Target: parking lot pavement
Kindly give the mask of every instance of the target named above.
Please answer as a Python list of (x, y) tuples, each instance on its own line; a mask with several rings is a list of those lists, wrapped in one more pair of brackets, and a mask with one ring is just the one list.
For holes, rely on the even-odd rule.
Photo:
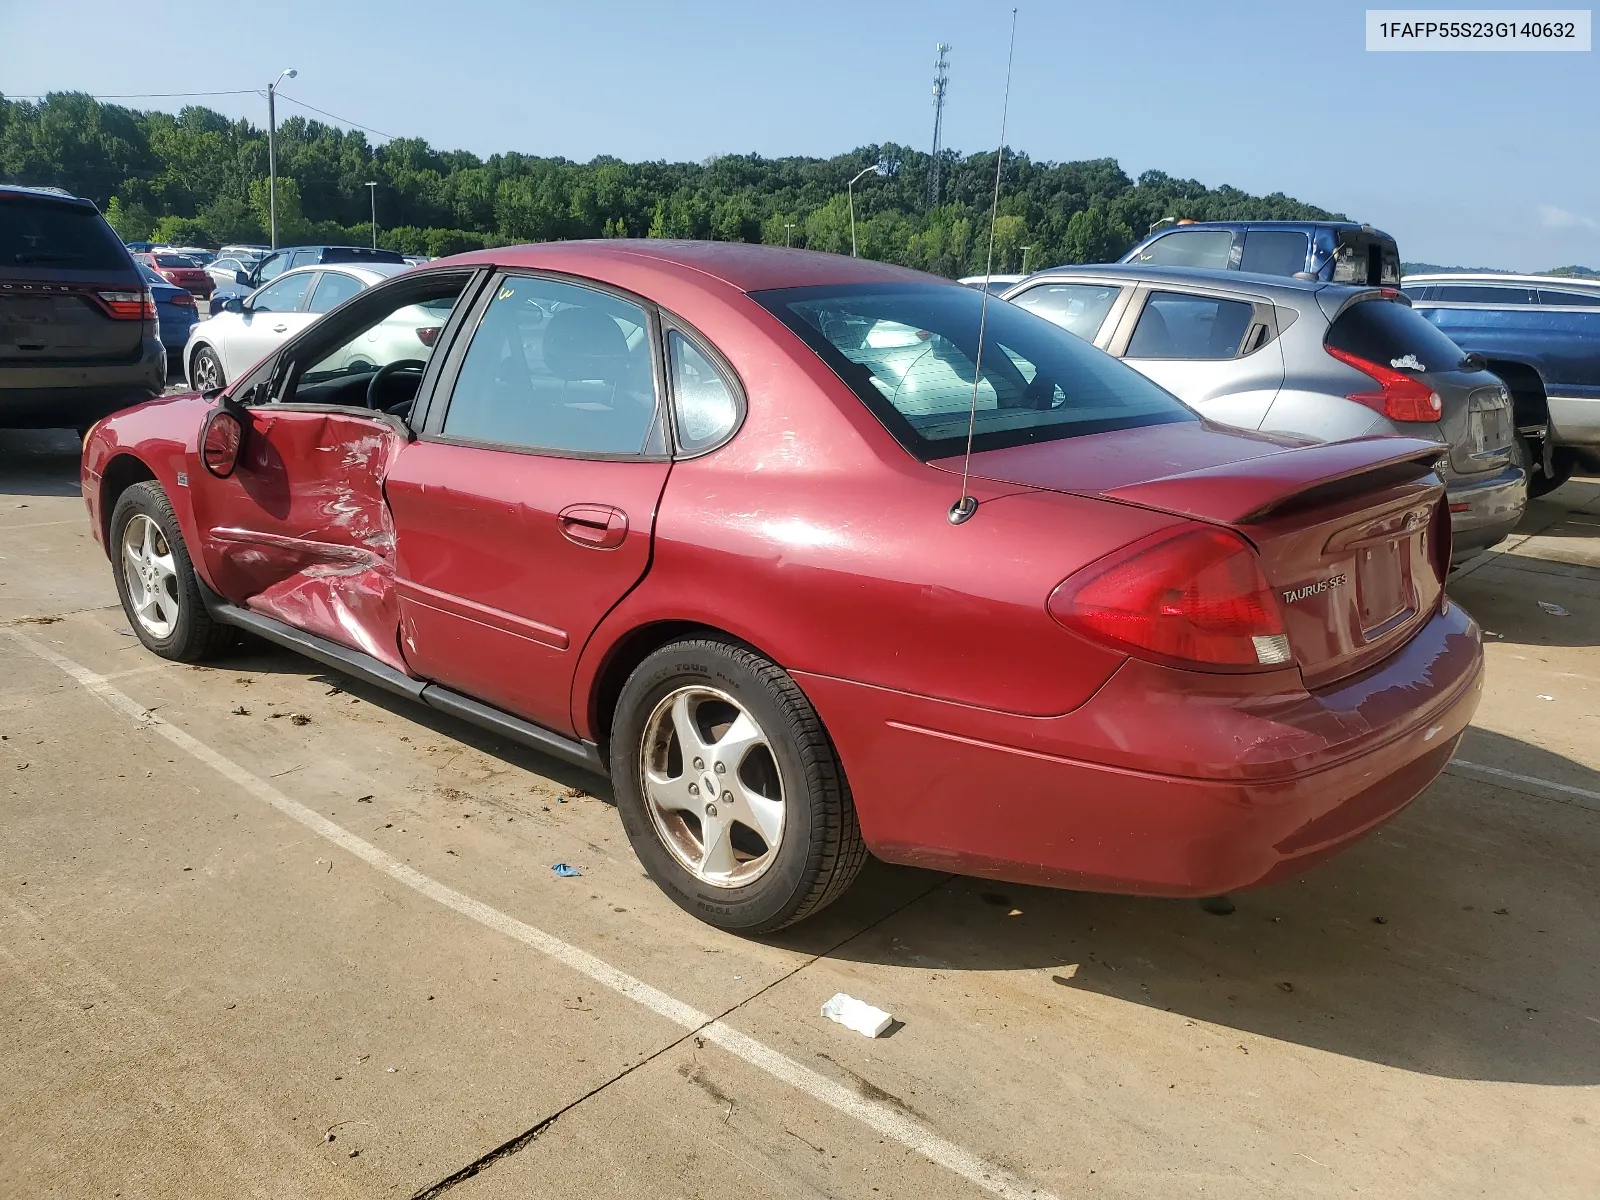
[[(816, 920), (759, 943), (721, 935), (677, 911), (642, 875), (599, 782), (258, 644), (212, 668), (161, 663), (131, 637), (77, 493), (71, 435), (0, 434), (0, 1057), (0, 1194), (351, 1196), (1094, 1196), (1595, 1195), (1600, 1176), (1600, 483), (1579, 480), (1533, 506), (1518, 537), (1456, 575), (1450, 591), (1490, 632), (1485, 703), (1445, 777), (1390, 825), (1300, 880), (1240, 896), (1227, 918), (1185, 903), (1063, 893), (873, 865), (850, 896)], [(891, 1010), (904, 1026), (873, 1042), (818, 1018), (819, 1003), (841, 989)], [(579, 865), (581, 878), (556, 878), (555, 861)]]

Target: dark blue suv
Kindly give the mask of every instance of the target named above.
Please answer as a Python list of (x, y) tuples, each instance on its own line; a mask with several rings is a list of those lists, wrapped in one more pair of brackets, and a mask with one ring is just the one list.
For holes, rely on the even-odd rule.
[(1330, 282), (1398, 287), (1400, 278), (1400, 260), (1395, 239), (1374, 227), (1346, 221), (1180, 221), (1154, 231), (1118, 261), (1131, 264), (1205, 268), (1317, 279)]

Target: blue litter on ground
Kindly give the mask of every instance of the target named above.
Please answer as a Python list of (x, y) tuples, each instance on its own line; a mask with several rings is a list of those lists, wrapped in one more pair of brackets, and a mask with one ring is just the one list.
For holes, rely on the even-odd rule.
[(557, 876), (562, 878), (579, 877), (582, 873), (579, 869), (562, 862), (558, 862), (552, 866), (552, 870)]

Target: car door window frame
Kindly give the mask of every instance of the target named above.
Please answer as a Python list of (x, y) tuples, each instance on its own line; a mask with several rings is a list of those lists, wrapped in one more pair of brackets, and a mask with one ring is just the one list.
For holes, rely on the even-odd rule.
[(1139, 321), (1151, 296), (1157, 293), (1173, 293), (1204, 299), (1249, 304), (1252, 309), (1252, 316), (1236, 352), (1229, 358), (1199, 358), (1141, 359), (1137, 361), (1192, 362), (1238, 362), (1250, 357), (1276, 342), (1281, 333), (1276, 306), (1268, 300), (1218, 289), (1197, 289), (1163, 281), (1139, 285), (1106, 349), (1119, 359), (1128, 357), (1127, 350)]
[[(424, 292), (433, 281), (454, 276), (466, 277), (464, 287), (443, 328), (436, 349), (429, 357), (413, 401), (412, 419), (408, 420), (365, 406), (294, 402), (281, 399), (287, 387), (298, 378), (298, 373), (288, 369), (303, 346), (326, 335), (329, 327), (320, 321), (295, 335), (240, 382), (232, 394), (244, 406), (254, 408), (365, 414), (401, 425), (411, 437), (419, 427), (438, 376), (438, 364), (449, 351), (460, 324), (459, 315), (477, 299), (476, 292), (488, 274), (487, 270), (454, 268), (442, 271), (407, 273), (403, 290)], [(380, 285), (374, 285), (351, 299), (358, 302), (371, 296)], [(382, 307), (382, 301), (374, 299), (373, 307)], [(360, 328), (358, 320), (345, 328)], [(383, 294), (391, 297), (395, 292), (386, 289)], [(345, 314), (339, 325), (352, 314)]]
[[(604, 461), (672, 461), (674, 445), (667, 391), (667, 370), (662, 314), (653, 302), (619, 287), (583, 276), (525, 268), (503, 268), (495, 272), (473, 301), (471, 314), (464, 318), (436, 378), (425, 417), (417, 430), (418, 440), (553, 458)], [(599, 293), (623, 301), (641, 310), (646, 317), (645, 337), (649, 340), (654, 406), (643, 450), (622, 452), (581, 451), (449, 435), (442, 431), (464, 361), (490, 304), (508, 279), (546, 280)]]

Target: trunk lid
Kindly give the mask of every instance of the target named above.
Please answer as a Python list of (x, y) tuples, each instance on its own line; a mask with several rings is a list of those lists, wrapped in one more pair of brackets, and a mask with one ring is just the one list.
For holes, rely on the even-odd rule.
[[(1185, 423), (1078, 437), (974, 454), (972, 475), (1130, 504), (1232, 529), (1254, 544), (1280, 607), (1294, 656), (1308, 688), (1319, 686), (1368, 668), (1403, 645), (1439, 606), (1449, 553), (1444, 487), (1433, 466), (1444, 450), (1438, 443), (1415, 438), (1379, 437), (1308, 445)], [(960, 459), (946, 459), (932, 465), (960, 471)]]

